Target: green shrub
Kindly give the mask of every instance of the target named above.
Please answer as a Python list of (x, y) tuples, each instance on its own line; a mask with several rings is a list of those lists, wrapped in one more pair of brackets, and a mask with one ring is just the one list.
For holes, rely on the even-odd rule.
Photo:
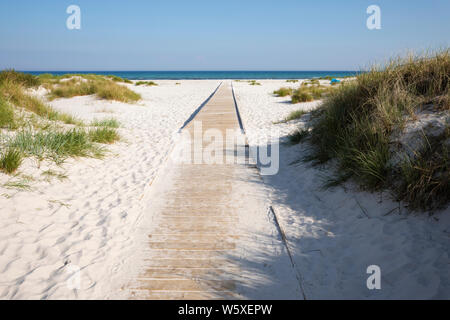
[(273, 92), (273, 94), (274, 94), (280, 97), (290, 96), (293, 92), (293, 89), (291, 88), (287, 88), (283, 87)]

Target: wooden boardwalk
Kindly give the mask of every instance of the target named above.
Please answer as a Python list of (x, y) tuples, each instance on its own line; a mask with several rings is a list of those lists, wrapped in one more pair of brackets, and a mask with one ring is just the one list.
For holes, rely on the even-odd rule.
[[(294, 296), (284, 297), (293, 299), (298, 298), (298, 288), (290, 291), (282, 288), (286, 286), (283, 279), (287, 277), (287, 283), (291, 282), (290, 277), (295, 280), (277, 231), (267, 217), (267, 207), (264, 191), (260, 188), (255, 189), (253, 185), (261, 185), (257, 171), (247, 165), (219, 163), (209, 164), (201, 163), (179, 163), (173, 162), (165, 170), (156, 188), (150, 208), (152, 218), (147, 225), (147, 248), (142, 254), (142, 272), (130, 288), (131, 298), (140, 299), (238, 299), (255, 297), (280, 298), (272, 290), (281, 289)], [(191, 155), (194, 159), (201, 159), (202, 151), (196, 150), (194, 144), (199, 144), (205, 148), (210, 143), (203, 138), (204, 133), (211, 129), (225, 137), (228, 129), (240, 133), (239, 119), (236, 111), (230, 84), (223, 84), (189, 124), (182, 130), (193, 138), (191, 142)], [(264, 227), (261, 234), (257, 234), (252, 225), (262, 223)], [(267, 247), (267, 257), (261, 252), (253, 252), (263, 245)], [(283, 263), (283, 268), (280, 272), (269, 265)], [(225, 144), (221, 150), (225, 154), (232, 152)], [(201, 123), (201, 134), (195, 134), (195, 129)]]

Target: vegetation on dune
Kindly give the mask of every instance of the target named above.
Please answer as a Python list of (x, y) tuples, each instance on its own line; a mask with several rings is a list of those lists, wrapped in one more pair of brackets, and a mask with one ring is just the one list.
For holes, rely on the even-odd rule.
[(14, 173), (19, 167), (21, 164), (23, 160), (22, 154), (19, 151), (12, 148), (7, 148), (9, 149), (4, 150), (4, 152), (0, 154), (0, 170), (3, 171), (8, 174)]
[[(17, 72), (7, 71), (0, 72), (0, 78), (4, 79), (0, 83), (0, 96), (3, 102), (2, 110), (8, 113), (8, 107), (4, 104), (21, 108), (22, 108), (43, 118), (54, 121), (61, 121), (67, 124), (81, 124), (81, 122), (72, 116), (64, 113), (58, 112), (35, 97), (28, 95), (24, 90), (30, 85), (34, 83), (29, 77), (35, 77), (30, 75), (19, 76)], [(6, 74), (6, 77), (1, 75)], [(11, 112), (9, 112), (10, 116)]]
[(158, 86), (158, 84), (153, 81), (139, 81), (134, 85), (139, 86), (143, 85), (150, 86)]
[(15, 125), (15, 120), (14, 111), (12, 107), (0, 96), (0, 128), (13, 128)]
[(293, 104), (304, 102), (308, 102), (324, 98), (334, 90), (334, 88), (330, 87), (326, 87), (318, 85), (319, 86), (311, 86), (309, 87), (303, 86), (293, 91), (291, 98)]
[(95, 120), (91, 123), (91, 126), (98, 127), (104, 127), (115, 128), (119, 128), (120, 126), (120, 122), (113, 118), (109, 118), (111, 119)]
[(308, 112), (305, 111), (303, 110), (297, 110), (292, 112), (286, 117), (285, 122), (294, 120), (299, 119)]
[(88, 132), (82, 129), (72, 129), (67, 131), (41, 131), (39, 132), (25, 131), (18, 132), (14, 137), (7, 139), (6, 146), (19, 151), (26, 156), (33, 156), (40, 160), (48, 159), (60, 164), (69, 157), (102, 157), (105, 151), (100, 147), (93, 143)]
[[(25, 157), (34, 157), (40, 160), (46, 159), (61, 163), (68, 157), (102, 157), (106, 151), (99, 144), (113, 143), (121, 138), (116, 130), (120, 123), (114, 119), (97, 120), (92, 122), (91, 126), (98, 128), (84, 129), (84, 123), (65, 113), (58, 112), (39, 99), (28, 94), (27, 89), (36, 87), (40, 85), (53, 87), (54, 85), (67, 90), (63, 95), (73, 96), (77, 93), (92, 92), (92, 87), (94, 81), (95, 92), (102, 97), (110, 97), (110, 91), (115, 90), (112, 97), (124, 100), (137, 99), (124, 89), (128, 88), (116, 84), (113, 80), (108, 80), (103, 77), (92, 75), (84, 75), (79, 79), (75, 79), (71, 76), (62, 76), (42, 75), (38, 77), (9, 70), (0, 73), (0, 128), (10, 130), (8, 134), (0, 134), (0, 171), (9, 174), (14, 173), (20, 166)], [(70, 129), (65, 129), (61, 123), (73, 125)], [(81, 88), (72, 88), (79, 85)]]
[(296, 83), (300, 80), (289, 79), (287, 80), (286, 81), (286, 82), (291, 83)]
[(290, 88), (283, 87), (279, 89), (272, 93), (280, 97), (283, 97), (292, 95), (294, 89)]
[(249, 84), (253, 86), (261, 86), (261, 83), (260, 83), (255, 80), (252, 80), (248, 81)]
[(125, 86), (117, 84), (115, 81), (98, 76), (97, 77), (89, 76), (84, 76), (82, 79), (73, 77), (68, 80), (58, 82), (58, 83), (51, 85), (50, 90), (49, 99), (64, 98), (70, 98), (76, 96), (82, 96), (95, 94), (99, 99), (112, 100), (129, 103), (135, 102), (141, 99), (141, 96), (137, 93), (129, 89)]
[(106, 127), (102, 127), (94, 129), (93, 129), (89, 131), (89, 136), (92, 142), (103, 143), (110, 144), (120, 139), (119, 135), (115, 129), (114, 128)]
[(412, 209), (435, 209), (445, 205), (450, 201), (449, 141), (450, 137), (448, 121), (445, 130), (431, 136), (425, 129), (423, 133), (426, 148), (418, 149), (397, 163), (392, 161), (399, 153), (392, 144), (392, 135), (397, 131), (401, 132), (409, 120), (417, 119), (424, 108), (431, 109), (434, 114), (442, 114), (447, 117), (450, 109), (450, 59), (448, 49), (431, 56), (392, 60), (385, 68), (373, 68), (370, 72), (359, 74), (355, 81), (345, 83), (331, 91), (321, 107), (312, 113), (311, 129), (308, 138), (312, 146), (311, 154), (304, 159), (320, 165), (334, 159), (337, 164), (337, 174), (327, 182), (329, 186), (341, 183), (351, 178), (365, 189), (376, 190), (391, 188), (397, 199), (407, 202)]

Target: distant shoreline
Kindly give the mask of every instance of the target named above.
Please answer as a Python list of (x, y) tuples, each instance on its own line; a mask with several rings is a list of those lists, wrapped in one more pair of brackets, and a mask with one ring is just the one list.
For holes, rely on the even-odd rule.
[(53, 75), (76, 74), (87, 74), (112, 75), (132, 80), (272, 80), (295, 79), (307, 79), (325, 77), (329, 76), (338, 78), (354, 76), (360, 72), (354, 71), (21, 71), (23, 72), (37, 75), (49, 73)]

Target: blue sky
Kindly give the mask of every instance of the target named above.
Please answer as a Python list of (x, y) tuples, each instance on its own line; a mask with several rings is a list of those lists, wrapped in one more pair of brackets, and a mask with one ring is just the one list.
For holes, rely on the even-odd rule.
[[(0, 69), (13, 68), (20, 70), (177, 70), (356, 70), (375, 62), (380, 62), (391, 56), (405, 53), (410, 50), (418, 51), (448, 47), (450, 43), (450, 0), (381, 0), (377, 1), (355, 0), (314, 1), (290, 0), (285, 1), (245, 0), (236, 1), (198, 0), (183, 1), (167, 0), (111, 0), (107, 1), (91, 0), (37, 0), (0, 1)], [(380, 5), (382, 16), (382, 29), (369, 31), (366, 27), (366, 8), (373, 4)], [(66, 8), (73, 3), (81, 8), (81, 30), (67, 30), (66, 25)]]

